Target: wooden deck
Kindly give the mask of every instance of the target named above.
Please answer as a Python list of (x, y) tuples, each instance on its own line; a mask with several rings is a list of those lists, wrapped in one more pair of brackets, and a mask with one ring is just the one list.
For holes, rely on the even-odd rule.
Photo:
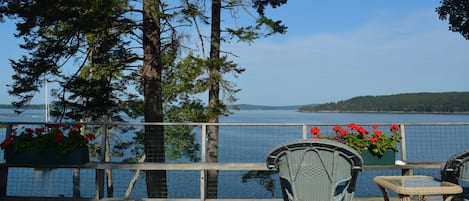
[[(114, 198), (104, 198), (99, 200), (95, 199), (77, 198), (54, 198), (32, 197), (0, 197), (0, 201), (201, 201), (198, 199), (161, 199), (139, 198), (132, 199)], [(206, 199), (206, 201), (284, 201), (281, 199)], [(385, 200), (381, 197), (375, 197), (365, 198), (362, 197), (358, 198), (354, 198), (353, 201), (382, 201)], [(426, 201), (439, 201), (443, 200), (441, 196), (429, 196)], [(400, 199), (396, 197), (391, 197), (389, 201), (397, 201)], [(417, 200), (417, 198), (414, 199)]]

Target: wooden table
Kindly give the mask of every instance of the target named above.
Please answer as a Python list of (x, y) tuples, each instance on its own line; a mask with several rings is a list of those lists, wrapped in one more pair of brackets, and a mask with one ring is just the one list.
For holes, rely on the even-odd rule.
[(436, 195), (440, 194), (445, 196), (445, 201), (451, 201), (452, 197), (456, 194), (462, 193), (462, 187), (458, 185), (448, 182), (442, 182), (435, 180), (431, 177), (427, 176), (378, 176), (374, 178), (374, 182), (378, 185), (383, 193), (384, 200), (389, 201), (389, 198), (387, 190), (390, 190), (397, 193), (401, 201), (410, 201), (411, 195), (418, 195), (418, 200), (422, 201), (426, 199), (426, 195)]

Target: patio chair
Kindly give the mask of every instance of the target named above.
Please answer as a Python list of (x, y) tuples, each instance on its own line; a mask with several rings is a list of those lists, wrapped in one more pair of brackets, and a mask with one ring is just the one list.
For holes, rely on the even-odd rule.
[(351, 148), (343, 144), (329, 140), (298, 140), (276, 146), (267, 155), (266, 162), (269, 169), (276, 169), (279, 175), (283, 198), (286, 201), (347, 201), (351, 201), (355, 191), (355, 185), (358, 174), (362, 169), (363, 160), (358, 152)]
[(453, 200), (460, 200), (469, 201), (469, 149), (464, 151), (463, 151), (454, 155), (442, 166), (441, 171), (441, 180), (450, 182), (461, 185), (463, 188), (463, 193), (459, 195), (454, 197)]

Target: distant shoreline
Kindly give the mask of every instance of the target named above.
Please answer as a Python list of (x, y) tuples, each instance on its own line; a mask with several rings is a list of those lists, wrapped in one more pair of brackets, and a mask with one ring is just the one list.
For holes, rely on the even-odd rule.
[(345, 111), (356, 112), (365, 112), (369, 113), (378, 112), (407, 113), (444, 114), (465, 114), (469, 113), (469, 92), (450, 92), (430, 93), (423, 92), (419, 93), (411, 93), (376, 96), (360, 96), (341, 101), (323, 104), (302, 106), (299, 110), (305, 112), (313, 112), (324, 111), (341, 112)]
[[(368, 114), (375, 113), (379, 113), (384, 114), (382, 113), (397, 114), (469, 114), (469, 110), (468, 112), (429, 112), (407, 111), (353, 111), (331, 110), (309, 111), (298, 111), (301, 106), (297, 105), (289, 106), (270, 106), (258, 105), (254, 105), (242, 104), (244, 105), (239, 105), (239, 110), (296, 110), (297, 112), (308, 113), (370, 113)], [(35, 116), (37, 115), (21, 114), (0, 114), (0, 118), (2, 116), (12, 116), (16, 117), (21, 116)], [(9, 108), (1, 108), (0, 106), (0, 110), (12, 110), (13, 112), (14, 108), (13, 107)], [(33, 108), (29, 109), (25, 109), (28, 110), (42, 110), (45, 108)]]
[[(373, 114), (371, 113), (392, 114), (469, 114), (469, 111), (453, 112), (430, 112), (408, 111), (353, 111), (331, 110), (307, 111), (300, 111), (299, 108), (305, 105), (280, 106), (253, 105), (249, 104), (240, 104), (236, 106), (241, 110), (294, 110), (298, 112), (305, 113), (366, 113)], [(0, 114), (0, 117), (6, 118), (21, 117), (32, 117), (39, 116), (36, 114)], [(25, 109), (25, 111), (32, 110), (44, 110), (44, 105), (31, 105), (30, 108)], [(15, 109), (13, 106), (0, 104), (0, 110), (9, 110), (13, 111)], [(229, 107), (233, 110), (233, 105)]]
[(422, 112), (414, 111), (416, 112), (410, 111), (299, 111), (297, 112), (308, 113), (372, 113), (391, 114), (469, 114), (469, 112)]

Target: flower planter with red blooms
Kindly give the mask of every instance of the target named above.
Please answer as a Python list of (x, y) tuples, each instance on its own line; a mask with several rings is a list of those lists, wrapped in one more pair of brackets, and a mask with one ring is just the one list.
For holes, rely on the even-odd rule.
[(364, 165), (393, 165), (395, 162), (395, 152), (398, 152), (397, 143), (401, 140), (399, 126), (397, 125), (392, 125), (389, 127), (391, 134), (389, 135), (379, 130), (377, 124), (372, 124), (372, 133), (363, 127), (355, 124), (355, 123), (348, 124), (348, 129), (337, 125), (333, 127), (331, 136), (324, 136), (320, 134), (320, 130), (317, 126), (310, 129), (310, 133), (313, 139), (327, 139), (336, 141), (347, 145), (351, 147), (361, 154), (364, 160)]
[(89, 162), (88, 145), (90, 141), (95, 139), (95, 135), (91, 133), (85, 134), (81, 133), (82, 124), (74, 124), (72, 127), (67, 124), (48, 124), (38, 128), (24, 128), (20, 134), (16, 134), (16, 128), (7, 140), (6, 138), (0, 145), (0, 148), (4, 150), (5, 159), (7, 164), (47, 165), (68, 165), (81, 164)]
[(76, 165), (83, 164), (89, 162), (89, 158), (88, 147), (83, 147), (67, 153), (63, 153), (56, 149), (46, 149), (42, 150), (34, 148), (27, 149), (17, 152), (10, 150), (9, 149), (5, 150), (5, 154), (6, 163), (12, 165), (12, 164), (17, 165)]
[(361, 154), (362, 157), (364, 162), (364, 165), (394, 165), (395, 163), (396, 158), (395, 151), (394, 151), (391, 149), (387, 149), (383, 154), (383, 155), (378, 156), (373, 154), (368, 150), (364, 150)]

